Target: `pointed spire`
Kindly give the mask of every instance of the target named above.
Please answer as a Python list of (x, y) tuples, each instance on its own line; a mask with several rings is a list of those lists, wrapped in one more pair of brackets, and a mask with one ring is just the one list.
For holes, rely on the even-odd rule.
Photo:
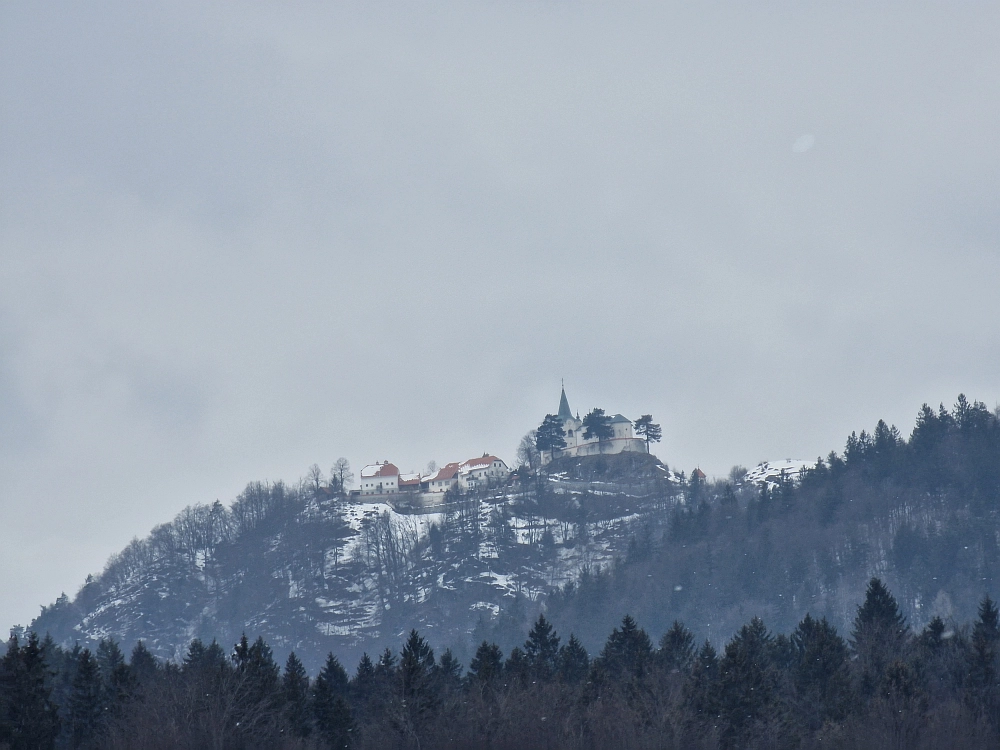
[(568, 400), (566, 396), (564, 386), (562, 386), (561, 395), (558, 413), (558, 417), (565, 421), (568, 419), (573, 419), (573, 415), (568, 403)]

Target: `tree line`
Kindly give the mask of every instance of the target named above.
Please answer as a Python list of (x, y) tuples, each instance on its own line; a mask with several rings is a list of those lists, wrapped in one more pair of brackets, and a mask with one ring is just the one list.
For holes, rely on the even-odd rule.
[(332, 652), (316, 676), (311, 678), (293, 651), (281, 670), (263, 637), (251, 643), (245, 635), (227, 652), (216, 642), (192, 641), (181, 663), (159, 661), (138, 641), (127, 662), (116, 642), (103, 639), (96, 649), (62, 649), (49, 638), (12, 636), (0, 665), (0, 747), (11, 748), (534, 748), (988, 748), (1000, 742), (1000, 620), (995, 602), (984, 596), (975, 622), (961, 627), (936, 618), (918, 633), (910, 628), (890, 590), (877, 578), (870, 581), (847, 640), (826, 620), (806, 615), (789, 634), (774, 635), (757, 616), (744, 624), (719, 652), (676, 620), (656, 644), (631, 616), (625, 616), (593, 659), (574, 635), (563, 641), (543, 613), (537, 617), (524, 642), (505, 655), (496, 643), (481, 642), (466, 671), (448, 649), (438, 659), (425, 638), (412, 629), (398, 653), (388, 649), (374, 659), (365, 654), (351, 676)]

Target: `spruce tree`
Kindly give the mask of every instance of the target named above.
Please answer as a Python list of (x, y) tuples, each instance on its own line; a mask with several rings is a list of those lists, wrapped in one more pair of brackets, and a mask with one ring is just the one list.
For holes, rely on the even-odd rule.
[(909, 635), (909, 629), (894, 597), (878, 578), (872, 578), (868, 586), (864, 603), (858, 608), (851, 640), (851, 648), (856, 656), (861, 677), (861, 688), (864, 697), (871, 697), (884, 678), (889, 664), (904, 658)]
[(794, 653), (792, 668), (798, 711), (809, 730), (817, 730), (826, 720), (841, 721), (849, 709), (851, 698), (851, 677), (849, 667), (849, 654), (847, 646), (834, 627), (824, 618), (818, 621), (807, 614), (792, 633), (790, 639)]
[(756, 725), (762, 724), (780, 715), (778, 707), (778, 683), (779, 675), (773, 660), (772, 637), (761, 620), (755, 616), (749, 624), (743, 626), (726, 646), (724, 655), (719, 664), (719, 710), (722, 721), (721, 739), (723, 747), (734, 748), (746, 746)]
[(112, 639), (102, 639), (99, 643), (96, 657), (98, 662), (102, 684), (102, 708), (106, 715), (115, 716), (119, 714), (130, 697), (134, 689), (133, 678), (118, 644)]
[(446, 649), (439, 661), (435, 673), (437, 689), (443, 693), (451, 692), (458, 689), (461, 684), (461, 677), (463, 669), (461, 664), (450, 649)]
[(524, 651), (529, 667), (538, 680), (550, 680), (555, 674), (558, 667), (558, 660), (560, 640), (553, 627), (541, 613), (532, 628), (524, 645)]
[(372, 700), (379, 680), (377, 669), (366, 651), (360, 660), (354, 676), (350, 684), (350, 691), (356, 705), (365, 706)]
[(433, 651), (424, 638), (416, 630), (412, 630), (401, 652), (398, 672), (406, 723), (405, 731), (419, 738), (423, 727), (436, 710), (440, 701), (434, 678), (435, 658)]
[(155, 678), (159, 671), (159, 664), (156, 659), (148, 650), (140, 639), (133, 648), (130, 656), (129, 667), (133, 678), (137, 684), (142, 685), (146, 684)]
[(15, 635), (8, 643), (6, 655), (0, 660), (0, 746), (6, 746), (14, 750), (46, 750), (53, 747), (59, 732), (59, 722), (57, 710), (51, 699), (51, 689), (47, 683), (47, 668), (43, 652), (36, 634), (31, 632), (23, 648)]
[(469, 667), (469, 680), (481, 683), (488, 683), (492, 682), (500, 677), (503, 669), (503, 653), (497, 644), (484, 641), (478, 647)]
[(558, 672), (560, 679), (569, 684), (577, 684), (586, 679), (590, 669), (590, 661), (588, 653), (582, 644), (572, 633), (566, 644), (560, 648), (558, 660)]
[(623, 618), (621, 629), (615, 628), (609, 637), (599, 658), (598, 665), (606, 671), (612, 674), (626, 673), (638, 678), (644, 675), (653, 656), (652, 644), (646, 632), (638, 627), (635, 621), (629, 614)]
[(683, 702), (696, 723), (702, 725), (713, 724), (717, 719), (719, 711), (718, 689), (719, 663), (716, 651), (710, 642), (706, 640), (695, 656), (690, 674), (683, 691)]
[(330, 653), (313, 686), (312, 703), (317, 733), (329, 748), (345, 748), (350, 746), (354, 723), (347, 700), (347, 691), (349, 682), (347, 674), (335, 656)]
[(656, 655), (658, 661), (667, 672), (686, 672), (690, 667), (695, 655), (694, 644), (694, 634), (676, 619), (672, 626), (662, 637), (659, 645), (659, 649)]
[(977, 620), (973, 628), (967, 660), (968, 664), (967, 690), (968, 702), (977, 713), (989, 716), (996, 722), (1000, 722), (1000, 642), (1000, 612), (990, 597), (986, 596), (980, 603)]
[(285, 719), (292, 734), (297, 737), (304, 738), (309, 736), (312, 728), (309, 703), (309, 679), (306, 671), (301, 661), (293, 651), (288, 656), (281, 680), (281, 694)]
[(83, 649), (76, 662), (76, 667), (69, 704), (70, 732), (74, 748), (95, 748), (99, 746), (99, 740), (102, 727), (102, 687), (98, 662), (89, 649)]

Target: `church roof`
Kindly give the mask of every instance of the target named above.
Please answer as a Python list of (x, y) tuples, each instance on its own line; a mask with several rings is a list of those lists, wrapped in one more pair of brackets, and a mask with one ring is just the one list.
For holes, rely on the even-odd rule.
[(568, 403), (564, 388), (562, 390), (558, 413), (558, 417), (563, 420), (574, 419), (573, 415)]

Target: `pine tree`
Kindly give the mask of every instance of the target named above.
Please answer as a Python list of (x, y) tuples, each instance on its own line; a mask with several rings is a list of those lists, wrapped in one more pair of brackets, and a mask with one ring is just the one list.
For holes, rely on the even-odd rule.
[(565, 433), (562, 420), (557, 415), (547, 414), (535, 434), (535, 443), (537, 450), (541, 453), (549, 451), (552, 458), (556, 457), (559, 451), (566, 447)]
[(372, 698), (379, 677), (376, 667), (367, 653), (365, 652), (359, 662), (355, 675), (350, 684), (351, 692), (358, 704), (365, 704)]
[(661, 638), (657, 655), (657, 661), (669, 672), (686, 672), (690, 667), (695, 655), (694, 644), (694, 634), (676, 619), (671, 628)]
[(445, 693), (451, 692), (457, 690), (461, 684), (461, 677), (463, 669), (461, 664), (450, 649), (446, 649), (439, 661), (435, 673), (437, 688), (440, 692)]
[(611, 418), (606, 415), (604, 409), (596, 408), (583, 417), (582, 424), (584, 431), (583, 437), (587, 440), (595, 438), (599, 441), (600, 450), (603, 451), (603, 446), (604, 442), (614, 437), (614, 431), (611, 425)]
[(494, 643), (489, 643), (484, 640), (479, 646), (469, 666), (469, 680), (484, 683), (488, 683), (498, 679), (501, 675), (503, 667), (503, 655), (499, 646)]
[(590, 669), (590, 660), (587, 651), (575, 635), (572, 634), (567, 642), (559, 651), (558, 664), (558, 674), (563, 681), (569, 684), (577, 684), (586, 679)]
[(309, 679), (303, 664), (293, 651), (289, 654), (281, 681), (281, 692), (284, 710), (284, 715), (292, 734), (297, 737), (307, 738), (312, 730), (309, 706)]
[(59, 732), (59, 719), (46, 678), (47, 669), (43, 652), (36, 634), (32, 632), (22, 648), (16, 636), (12, 636), (8, 644), (6, 653), (0, 661), (0, 746), (6, 746), (13, 750), (46, 750), (53, 747)]
[(280, 670), (273, 658), (272, 651), (262, 637), (258, 637), (248, 652), (246, 661), (241, 667), (241, 671), (246, 675), (246, 682), (251, 703), (256, 704), (259, 708), (266, 703), (270, 703), (278, 691)]
[(872, 578), (868, 586), (864, 603), (858, 609), (852, 634), (851, 647), (857, 659), (862, 681), (861, 689), (865, 697), (871, 697), (884, 678), (888, 665), (904, 658), (909, 634), (908, 627), (895, 599), (879, 578)]
[(529, 667), (537, 679), (544, 680), (551, 679), (555, 674), (558, 667), (558, 660), (560, 640), (553, 627), (541, 613), (532, 628), (524, 645), (524, 651)]
[(644, 675), (653, 655), (652, 644), (646, 632), (638, 627), (635, 621), (629, 614), (622, 619), (621, 629), (615, 628), (609, 637), (599, 658), (598, 665), (606, 671), (612, 674), (626, 673), (638, 678)]
[(97, 658), (102, 684), (102, 709), (107, 715), (112, 716), (118, 715), (131, 695), (134, 689), (133, 678), (118, 644), (112, 639), (102, 639), (99, 643), (97, 651)]
[(990, 716), (995, 721), (1000, 721), (1000, 652), (1000, 612), (990, 597), (986, 596), (980, 603), (977, 620), (974, 625), (967, 659), (968, 663), (967, 691), (968, 701), (977, 712)]
[(710, 641), (706, 640), (695, 656), (690, 675), (683, 690), (684, 704), (695, 718), (696, 723), (703, 725), (716, 722), (719, 712), (718, 690), (719, 664), (717, 654)]
[(807, 614), (792, 633), (790, 639), (794, 654), (792, 669), (799, 715), (805, 717), (805, 722), (810, 730), (817, 730), (826, 720), (841, 721), (849, 709), (851, 698), (851, 680), (847, 645), (825, 618), (818, 621)]
[(375, 668), (376, 676), (383, 678), (395, 676), (397, 667), (397, 659), (390, 649), (387, 647), (380, 657), (378, 663)]
[(159, 671), (159, 664), (156, 659), (148, 650), (140, 639), (133, 648), (130, 658), (129, 667), (134, 680), (141, 685), (146, 684), (155, 678)]
[(742, 747), (748, 744), (750, 734), (755, 724), (762, 723), (779, 715), (778, 706), (778, 673), (773, 660), (772, 637), (760, 619), (756, 617), (748, 624), (743, 626), (728, 644), (719, 665), (719, 710), (723, 722), (721, 735), (722, 745), (728, 748)]
[(434, 678), (435, 658), (433, 651), (424, 638), (416, 630), (412, 630), (401, 652), (398, 671), (406, 720), (405, 731), (416, 737), (420, 736), (421, 730), (439, 705), (439, 697)]
[(524, 686), (529, 682), (530, 672), (530, 667), (523, 651), (520, 647), (515, 646), (511, 651), (504, 665), (504, 675), (509, 682), (518, 685)]
[(96, 659), (89, 649), (84, 649), (77, 659), (69, 705), (70, 731), (74, 748), (97, 748), (102, 727), (102, 690), (99, 667)]
[(335, 656), (330, 653), (313, 686), (312, 703), (317, 733), (329, 748), (344, 748), (349, 747), (354, 724), (346, 697), (349, 682), (347, 674)]
[(650, 443), (660, 441), (662, 437), (662, 430), (660, 425), (652, 422), (652, 415), (647, 414), (642, 416), (634, 422), (635, 434), (646, 441), (647, 454), (650, 452)]

